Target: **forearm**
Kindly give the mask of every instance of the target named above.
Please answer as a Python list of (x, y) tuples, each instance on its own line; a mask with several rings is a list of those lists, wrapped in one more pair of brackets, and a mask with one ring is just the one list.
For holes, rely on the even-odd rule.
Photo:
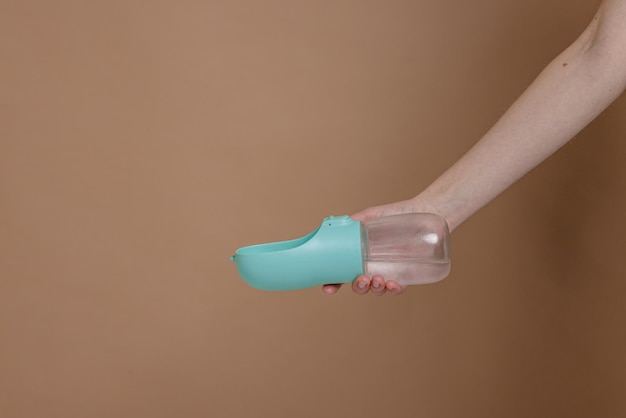
[[(415, 199), (429, 202), (447, 219), (453, 229), (567, 142), (603, 111), (624, 89), (626, 81), (626, 67), (619, 39), (606, 39), (603, 32), (598, 32), (602, 19), (595, 20), (580, 38), (550, 63), (529, 87), (473, 148)], [(610, 35), (619, 38), (622, 32)]]

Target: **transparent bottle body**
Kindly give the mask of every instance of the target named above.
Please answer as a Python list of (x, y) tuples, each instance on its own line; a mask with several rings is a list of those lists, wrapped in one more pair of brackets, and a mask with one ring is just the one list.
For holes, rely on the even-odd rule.
[(403, 285), (427, 284), (439, 281), (447, 277), (450, 271), (450, 256), (449, 233), (447, 223), (443, 218), (435, 214), (423, 213), (411, 213), (378, 218), (365, 222), (362, 226), (362, 244), (364, 273), (369, 276), (381, 275), (387, 280), (394, 280)]

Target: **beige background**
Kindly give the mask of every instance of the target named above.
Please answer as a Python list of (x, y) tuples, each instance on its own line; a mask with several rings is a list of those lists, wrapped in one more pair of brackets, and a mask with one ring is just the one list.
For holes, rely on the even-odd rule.
[(443, 283), (411, 288), (401, 297), (359, 297), (346, 290), (331, 298), (314, 289), (285, 293), (264, 293), (245, 286), (228, 260), (236, 247), (291, 238), (310, 232), (324, 216), (344, 214), (415, 195), (470, 147), (547, 63), (583, 30), (599, 3), (580, 0), (376, 1), (337, 0), (271, 1), (8, 1), (0, 3), (0, 417), (444, 417), (623, 416), (626, 412), (625, 264), (626, 100), (619, 101), (569, 145), (486, 207), (453, 234), (453, 273)]

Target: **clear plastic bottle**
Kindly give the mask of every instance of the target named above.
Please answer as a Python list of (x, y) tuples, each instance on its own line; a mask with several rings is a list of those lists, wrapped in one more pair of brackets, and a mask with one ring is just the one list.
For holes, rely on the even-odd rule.
[(403, 285), (425, 284), (439, 281), (447, 277), (450, 271), (450, 253), (449, 232), (446, 220), (438, 215), (427, 213), (410, 213), (378, 218), (366, 222), (362, 224), (361, 239), (364, 274), (369, 276), (380, 275), (384, 276), (385, 280), (394, 280)]

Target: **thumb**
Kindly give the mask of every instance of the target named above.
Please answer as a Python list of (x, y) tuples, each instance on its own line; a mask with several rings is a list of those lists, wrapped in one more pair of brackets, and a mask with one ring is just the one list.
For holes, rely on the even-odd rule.
[(407, 201), (403, 201), (395, 203), (370, 207), (366, 209), (351, 215), (351, 218), (362, 222), (366, 222), (372, 219), (398, 214), (405, 213), (413, 211)]

